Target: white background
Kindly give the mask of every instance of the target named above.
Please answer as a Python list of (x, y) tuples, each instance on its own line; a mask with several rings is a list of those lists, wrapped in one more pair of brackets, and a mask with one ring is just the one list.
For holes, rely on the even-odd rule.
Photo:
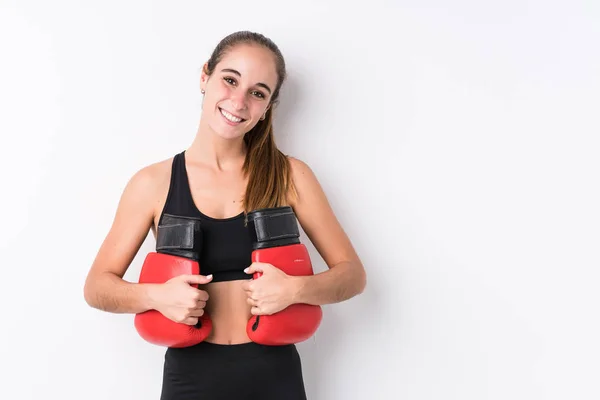
[[(169, 157), (191, 144), (200, 114), (199, 71), (217, 42), (228, 33), (245, 28), (271, 37), (282, 48), (290, 73), (276, 115), (276, 137), (281, 150), (307, 162), (314, 170), (369, 272), (366, 292), (350, 301), (325, 307), (325, 319), (315, 338), (299, 345), (309, 399), (406, 399), (413, 400), (600, 399), (599, 245), (600, 235), (600, 72), (600, 7), (598, 2), (558, 1), (367, 1), (350, 7), (346, 3), (231, 1), (1, 1), (0, 12), (0, 205), (2, 209), (0, 303), (0, 399), (159, 399), (164, 349), (145, 344), (135, 333), (132, 316), (103, 313), (88, 307), (83, 298), (83, 281), (113, 218), (122, 189), (133, 173), (147, 164)], [(134, 282), (144, 256), (155, 245), (150, 235), (125, 277)], [(326, 267), (308, 243), (317, 271)]]

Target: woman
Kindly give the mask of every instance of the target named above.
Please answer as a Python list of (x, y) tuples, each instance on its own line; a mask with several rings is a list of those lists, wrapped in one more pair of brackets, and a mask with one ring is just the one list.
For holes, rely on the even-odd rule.
[[(246, 324), (251, 316), (272, 314), (296, 303), (323, 305), (344, 301), (362, 292), (366, 283), (365, 271), (351, 243), (338, 222), (315, 176), (305, 163), (282, 154), (275, 146), (272, 125), (273, 106), (277, 101), (286, 73), (284, 60), (276, 44), (258, 33), (237, 32), (226, 37), (215, 48), (201, 75), (202, 114), (195, 139), (186, 150), (170, 158), (142, 168), (129, 181), (123, 193), (112, 225), (90, 269), (84, 288), (85, 299), (90, 306), (112, 313), (139, 313), (153, 309), (178, 322), (195, 325), (206, 309), (214, 325), (210, 336), (198, 345), (185, 348), (168, 348), (165, 357), (162, 399), (300, 399), (306, 399), (300, 360), (295, 346), (265, 346), (252, 342), (246, 334)], [(176, 277), (163, 284), (143, 284), (126, 282), (122, 278), (150, 230), (156, 235), (158, 224), (165, 211), (200, 218), (205, 239), (200, 265), (215, 272), (209, 275)], [(248, 211), (285, 205), (292, 207), (302, 228), (329, 267), (325, 272), (306, 277), (289, 276), (270, 264), (250, 263), (251, 245), (244, 217)], [(263, 274), (260, 279), (251, 280), (252, 274), (259, 271)]]

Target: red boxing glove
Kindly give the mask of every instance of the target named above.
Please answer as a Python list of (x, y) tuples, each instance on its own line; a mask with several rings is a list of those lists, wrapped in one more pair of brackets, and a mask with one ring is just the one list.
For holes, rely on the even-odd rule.
[[(196, 219), (173, 216), (166, 214), (158, 227), (156, 248), (157, 252), (150, 252), (146, 257), (140, 273), (139, 283), (164, 283), (172, 278), (185, 274), (192, 274), (197, 275), (201, 272), (198, 260), (201, 241), (200, 222)], [(193, 326), (176, 322), (166, 317), (157, 310), (149, 310), (135, 315), (134, 320), (134, 326), (141, 337), (152, 344), (176, 348), (192, 346), (205, 340), (212, 331), (212, 323), (207, 313), (200, 317), (197, 325)]]
[[(299, 240), (299, 230), (295, 215), (292, 208), (287, 206), (259, 210), (248, 213), (248, 224), (253, 241), (252, 262), (269, 263), (280, 269), (288, 275), (297, 276), (313, 275), (312, 265), (307, 249)], [(272, 315), (253, 316), (248, 322), (246, 330), (249, 337), (253, 342), (265, 345), (282, 345), (298, 343), (308, 339), (316, 332), (322, 319), (322, 310), (320, 306), (305, 304), (294, 304)], [(261, 273), (255, 273), (253, 279), (259, 279)]]

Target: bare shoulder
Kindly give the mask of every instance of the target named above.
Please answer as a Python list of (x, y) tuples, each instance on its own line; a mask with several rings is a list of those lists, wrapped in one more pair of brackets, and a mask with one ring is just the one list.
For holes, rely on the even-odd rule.
[(145, 189), (154, 189), (170, 177), (171, 165), (173, 157), (158, 161), (142, 167), (134, 173), (129, 182), (129, 184)]
[(287, 156), (287, 157), (289, 161), (292, 172), (297, 172), (295, 173), (302, 172), (306, 172), (306, 170), (310, 170), (310, 168), (307, 163), (293, 156)]
[(152, 210), (152, 214), (154, 225), (156, 224), (166, 200), (169, 188), (172, 166), (173, 156), (147, 165), (138, 170), (131, 178), (128, 184), (133, 195), (145, 202), (144, 208)]
[(316, 176), (307, 163), (295, 157), (287, 156), (290, 166), (290, 173), (293, 184), (294, 184), (295, 194), (290, 194), (288, 198), (290, 205), (294, 208), (300, 204), (301, 197), (315, 189), (320, 191), (321, 188)]

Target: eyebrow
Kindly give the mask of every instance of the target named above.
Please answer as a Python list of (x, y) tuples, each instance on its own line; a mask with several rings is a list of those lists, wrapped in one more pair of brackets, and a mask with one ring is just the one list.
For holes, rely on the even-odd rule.
[[(236, 70), (225, 68), (227, 69), (222, 69), (221, 73), (222, 72), (229, 72), (237, 75), (241, 77), (241, 73)], [(265, 84), (261, 82), (260, 82), (255, 85), (265, 88), (269, 93), (270, 94), (272, 94), (272, 92), (268, 85)]]

